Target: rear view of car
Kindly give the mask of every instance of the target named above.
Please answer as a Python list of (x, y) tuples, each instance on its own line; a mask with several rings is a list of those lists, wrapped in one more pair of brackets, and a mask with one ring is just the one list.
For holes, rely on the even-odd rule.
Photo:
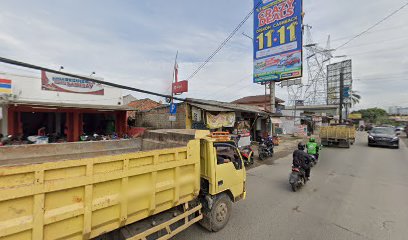
[(383, 146), (390, 147), (399, 148), (399, 138), (396, 133), (394, 129), (395, 128), (387, 127), (376, 127), (369, 131), (368, 140), (368, 145), (371, 146)]

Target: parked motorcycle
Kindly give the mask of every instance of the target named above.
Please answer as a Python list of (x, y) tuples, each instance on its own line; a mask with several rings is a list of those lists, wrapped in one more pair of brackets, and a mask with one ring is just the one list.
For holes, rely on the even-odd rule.
[(301, 188), (302, 186), (306, 184), (306, 179), (303, 171), (299, 168), (292, 166), (292, 171), (289, 177), (289, 182), (291, 185), (293, 192), (295, 192)]
[(272, 157), (274, 153), (274, 146), (273, 141), (271, 137), (269, 137), (265, 139), (263, 138), (260, 140), (259, 149), (258, 148), (259, 154), (259, 158), (260, 160), (264, 160), (269, 157)]
[(247, 146), (240, 149), (240, 152), (244, 162), (245, 167), (246, 166), (254, 164), (254, 160), (253, 153), (254, 153), (251, 147), (249, 146)]

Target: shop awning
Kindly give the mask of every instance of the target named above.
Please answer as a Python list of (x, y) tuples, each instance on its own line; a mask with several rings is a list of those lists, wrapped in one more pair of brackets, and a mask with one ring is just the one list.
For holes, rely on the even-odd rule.
[(136, 109), (126, 106), (120, 105), (116, 106), (110, 105), (102, 105), (86, 104), (66, 103), (62, 102), (62, 103), (34, 101), (14, 100), (10, 100), (8, 101), (4, 101), (0, 102), (0, 104), (9, 105), (19, 105), (30, 106), (34, 108), (39, 108), (43, 107), (48, 108), (64, 108), (85, 109), (94, 109), (98, 110), (115, 111), (133, 111)]
[(264, 111), (260, 110), (259, 107), (255, 106), (229, 103), (212, 100), (208, 100), (198, 99), (188, 98), (189, 102), (188, 103), (193, 106), (203, 109), (207, 111), (220, 112), (247, 112), (260, 114), (264, 115), (268, 114)]

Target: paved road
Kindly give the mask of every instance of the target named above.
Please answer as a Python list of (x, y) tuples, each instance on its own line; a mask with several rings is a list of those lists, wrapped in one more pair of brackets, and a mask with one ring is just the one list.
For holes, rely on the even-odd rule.
[(322, 152), (321, 161), (312, 171), (312, 180), (300, 192), (292, 193), (288, 184), (288, 178), (291, 162), (290, 157), (281, 158), (272, 165), (263, 165), (248, 171), (248, 192), (246, 200), (234, 205), (233, 214), (227, 227), (218, 233), (209, 233), (197, 224), (174, 238), (186, 240), (191, 239), (197, 240), (202, 239), (263, 239), (294, 240), (301, 239), (320, 240), (329, 240), (333, 239), (345, 240), (376, 239), (380, 240), (393, 239), (400, 240), (408, 238), (408, 141), (401, 141), (401, 149), (373, 148), (366, 146), (366, 133), (360, 133), (357, 143), (350, 149), (327, 148)]

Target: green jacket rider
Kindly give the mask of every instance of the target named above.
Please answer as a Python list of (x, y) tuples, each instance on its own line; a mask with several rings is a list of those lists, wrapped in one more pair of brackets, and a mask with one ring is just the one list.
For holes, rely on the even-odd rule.
[(316, 155), (318, 153), (319, 149), (319, 147), (315, 140), (315, 138), (311, 137), (313, 138), (310, 138), (308, 143), (307, 144), (306, 149), (307, 147), (307, 153), (312, 155)]

